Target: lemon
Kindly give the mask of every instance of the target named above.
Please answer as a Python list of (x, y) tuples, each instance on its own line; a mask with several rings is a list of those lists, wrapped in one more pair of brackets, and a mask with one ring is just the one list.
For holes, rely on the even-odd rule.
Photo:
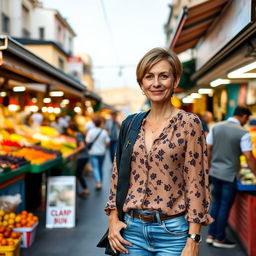
[(10, 219), (15, 219), (16, 215), (15, 213), (10, 213), (9, 215)]
[(5, 211), (4, 210), (0, 210), (0, 216), (4, 216), (5, 215)]
[(8, 224), (8, 222), (7, 221), (3, 221), (2, 224), (2, 226), (6, 227)]
[(4, 220), (8, 220), (9, 218), (9, 214), (5, 214), (4, 216)]
[(21, 217), (20, 216), (16, 216), (15, 221), (17, 223), (19, 223), (21, 221)]

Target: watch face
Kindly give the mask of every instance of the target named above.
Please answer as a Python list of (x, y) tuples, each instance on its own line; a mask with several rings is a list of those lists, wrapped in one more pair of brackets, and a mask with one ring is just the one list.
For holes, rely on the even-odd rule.
[(189, 237), (194, 240), (194, 241), (198, 243), (201, 242), (201, 236), (198, 234), (188, 234), (188, 238)]
[(197, 234), (196, 234), (194, 238), (194, 239), (196, 242), (200, 242), (201, 238), (201, 236)]

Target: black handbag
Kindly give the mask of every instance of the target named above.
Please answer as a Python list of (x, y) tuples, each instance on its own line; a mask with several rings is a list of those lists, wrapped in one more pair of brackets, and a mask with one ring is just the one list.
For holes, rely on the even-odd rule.
[[(116, 200), (116, 204), (118, 212), (118, 216), (120, 220), (123, 220), (123, 216), (124, 214), (122, 210), (123, 206), (125, 200), (129, 185), (130, 175), (130, 161), (134, 143), (135, 143), (142, 121), (149, 112), (144, 112), (132, 115), (127, 118), (127, 122), (124, 121), (121, 127), (118, 142), (116, 156), (117, 165), (118, 173), (118, 179)], [(106, 232), (99, 242), (98, 241), (97, 247), (101, 248), (105, 248), (105, 254), (112, 255), (116, 256), (120, 254), (120, 252), (114, 253), (109, 243), (108, 236), (108, 229)], [(125, 153), (121, 154), (124, 149)]]

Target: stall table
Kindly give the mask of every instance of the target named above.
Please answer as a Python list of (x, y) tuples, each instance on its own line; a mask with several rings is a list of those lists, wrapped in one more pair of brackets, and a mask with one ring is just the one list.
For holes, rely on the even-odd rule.
[(235, 232), (241, 240), (247, 251), (248, 256), (256, 256), (256, 230), (255, 232), (256, 224), (256, 185), (244, 185), (238, 182), (238, 192), (230, 214), (229, 221), (230, 226)]
[(25, 175), (30, 169), (30, 164), (26, 164), (14, 170), (8, 171), (9, 172), (4, 172), (0, 174), (0, 195), (11, 195), (20, 194), (21, 196), (22, 201), (17, 210), (20, 211), (24, 210), (25, 208), (26, 197), (25, 194)]

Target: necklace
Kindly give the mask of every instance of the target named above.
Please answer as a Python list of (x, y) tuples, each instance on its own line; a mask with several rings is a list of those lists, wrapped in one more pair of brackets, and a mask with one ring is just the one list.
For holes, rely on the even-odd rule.
[[(150, 123), (151, 122), (148, 122), (151, 133), (153, 134), (161, 128), (164, 126), (162, 125), (163, 126), (159, 126), (155, 129), (152, 129), (152, 127)], [(171, 111), (171, 113), (165, 120), (163, 124), (165, 125), (168, 120), (169, 122), (169, 120), (173, 113), (173, 111)]]

